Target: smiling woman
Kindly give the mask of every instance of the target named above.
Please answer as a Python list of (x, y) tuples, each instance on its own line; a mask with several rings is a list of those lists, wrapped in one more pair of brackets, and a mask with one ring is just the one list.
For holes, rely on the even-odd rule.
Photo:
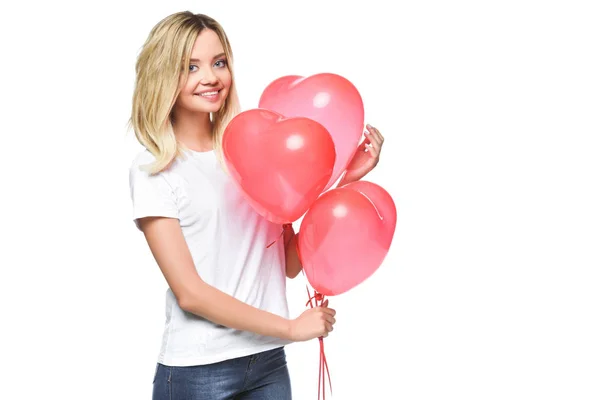
[[(216, 33), (210, 30), (205, 30), (198, 35), (192, 51), (192, 57), (190, 61), (188, 77), (177, 100), (175, 110), (180, 112), (184, 110), (194, 112), (217, 112), (226, 98), (232, 81), (231, 73), (227, 66), (227, 59), (222, 51), (216, 55), (211, 55), (223, 48)], [(208, 101), (211, 103), (196, 102), (200, 99)]]
[(156, 25), (150, 33), (136, 63), (136, 75), (131, 122), (138, 140), (155, 158), (147, 170), (152, 173), (161, 172), (186, 148), (202, 151), (215, 150), (220, 156), (220, 142), (225, 126), (240, 110), (238, 98), (234, 82), (233, 57), (229, 40), (219, 23), (206, 15), (181, 12), (169, 16)]
[[(288, 343), (328, 336), (335, 323), (335, 311), (325, 302), (322, 306), (307, 310), (295, 319), (289, 319), (286, 295), (286, 277), (293, 278), (302, 270), (297, 251), (297, 236), (289, 224), (285, 228), (284, 239), (271, 246), (272, 238), (280, 236), (282, 227), (261, 216), (250, 204), (231, 178), (223, 161), (222, 146), (224, 129), (240, 111), (233, 70), (233, 56), (229, 41), (220, 23), (205, 15), (181, 12), (166, 17), (153, 28), (138, 58), (131, 121), (136, 136), (145, 149), (137, 155), (130, 168), (130, 184), (134, 222), (143, 233), (154, 257), (169, 286), (166, 296), (166, 321), (154, 382), (154, 399), (291, 399), (291, 389), (284, 348)], [(369, 127), (370, 134), (344, 178), (345, 182), (360, 179), (376, 164), (381, 142), (379, 132)], [(287, 145), (292, 149), (303, 144), (292, 138)], [(374, 157), (366, 156), (364, 149), (368, 143)]]
[(231, 46), (221, 26), (208, 16), (183, 12), (168, 16), (153, 28), (138, 58), (131, 120), (136, 136), (145, 149), (135, 159), (130, 169), (130, 183), (135, 225), (143, 232), (152, 253), (168, 284), (165, 328), (154, 380), (153, 399), (233, 399), (274, 398), (282, 400), (291, 398), (290, 380), (283, 347), (288, 343), (327, 336), (335, 324), (334, 311), (326, 306), (308, 310), (296, 319), (289, 319), (286, 297), (286, 276), (296, 276), (300, 270), (293, 232), (286, 230), (287, 247), (280, 241), (270, 248), (268, 243), (281, 232), (281, 226), (270, 222), (257, 214), (236, 187), (222, 163), (221, 148), (224, 128), (239, 111), (233, 71)]

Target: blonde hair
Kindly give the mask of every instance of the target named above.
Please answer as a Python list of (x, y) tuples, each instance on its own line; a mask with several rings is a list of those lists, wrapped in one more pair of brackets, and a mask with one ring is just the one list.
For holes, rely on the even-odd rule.
[(176, 140), (172, 124), (173, 107), (181, 89), (181, 83), (187, 80), (192, 49), (197, 37), (203, 29), (210, 29), (217, 34), (223, 46), (232, 80), (228, 95), (222, 108), (217, 112), (210, 115), (213, 127), (212, 135), (214, 151), (222, 162), (222, 136), (229, 121), (240, 112), (240, 107), (234, 79), (232, 50), (228, 39), (221, 25), (211, 17), (186, 11), (173, 14), (165, 18), (153, 27), (138, 57), (135, 68), (136, 76), (130, 122), (138, 141), (155, 156), (155, 160), (149, 167), (149, 172), (155, 174), (165, 170), (182, 152), (184, 146)]

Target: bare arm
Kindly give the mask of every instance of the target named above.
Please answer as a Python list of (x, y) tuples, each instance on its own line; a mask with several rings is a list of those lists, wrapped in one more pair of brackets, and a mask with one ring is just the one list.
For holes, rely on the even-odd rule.
[(290, 339), (290, 325), (289, 320), (271, 313), (253, 307), (219, 290), (203, 281), (195, 269), (192, 258), (177, 220), (168, 218), (146, 218), (140, 224), (152, 253), (176, 298), (181, 308), (186, 311), (201, 316), (218, 324), (236, 329), (250, 331), (262, 335), (286, 339)]
[(286, 276), (292, 279), (296, 277), (300, 272), (303, 268), (297, 252), (297, 240), (298, 238), (294, 231), (291, 225), (285, 228), (284, 239), (285, 246), (286, 268)]
[(332, 328), (335, 311), (327, 308), (321, 308), (316, 312), (308, 310), (295, 320), (289, 320), (272, 313), (258, 309), (238, 300), (203, 281), (195, 269), (192, 258), (184, 238), (178, 220), (170, 218), (157, 218), (149, 217), (140, 220), (140, 225), (153, 255), (176, 298), (180, 307), (186, 311), (205, 318), (217, 324), (240, 330), (250, 331), (260, 335), (275, 337), (295, 341), (308, 340), (328, 333)]

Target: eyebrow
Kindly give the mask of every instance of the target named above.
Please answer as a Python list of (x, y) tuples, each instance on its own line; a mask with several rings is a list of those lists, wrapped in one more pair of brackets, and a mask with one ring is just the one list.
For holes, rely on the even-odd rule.
[[(213, 60), (217, 58), (219, 58), (224, 56), (227, 55), (223, 52), (224, 53), (221, 53), (213, 57)], [(195, 58), (191, 58), (190, 61), (193, 62), (200, 62), (200, 60)]]

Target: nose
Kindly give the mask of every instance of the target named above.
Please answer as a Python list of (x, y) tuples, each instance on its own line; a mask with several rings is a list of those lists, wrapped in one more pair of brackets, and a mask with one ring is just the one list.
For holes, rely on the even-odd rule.
[(201, 84), (209, 86), (213, 85), (217, 83), (217, 77), (212, 69), (213, 68), (207, 68), (201, 73), (203, 73), (202, 77), (200, 81)]

